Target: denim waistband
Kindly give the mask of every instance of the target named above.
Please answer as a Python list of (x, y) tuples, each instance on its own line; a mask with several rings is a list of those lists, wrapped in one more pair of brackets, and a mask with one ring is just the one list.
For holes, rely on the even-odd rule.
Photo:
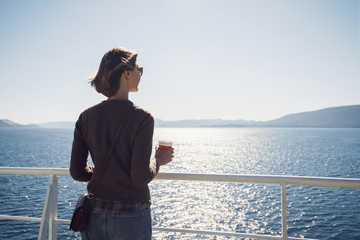
[(124, 201), (117, 201), (105, 200), (97, 198), (93, 198), (91, 199), (90, 200), (90, 208), (96, 211), (102, 211), (112, 213), (114, 213), (126, 211), (132, 211), (146, 207), (150, 206), (150, 202), (144, 202)]

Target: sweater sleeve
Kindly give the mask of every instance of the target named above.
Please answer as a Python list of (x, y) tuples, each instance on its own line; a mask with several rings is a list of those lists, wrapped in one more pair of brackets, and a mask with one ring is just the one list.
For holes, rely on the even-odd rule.
[(81, 115), (75, 125), (74, 136), (72, 147), (71, 157), (70, 164), (70, 173), (73, 179), (79, 181), (86, 182), (90, 181), (93, 172), (93, 168), (88, 165), (88, 161), (89, 151), (84, 139), (83, 132), (81, 117)]
[(133, 149), (132, 153), (131, 164), (131, 180), (135, 186), (142, 186), (148, 184), (155, 177), (159, 170), (159, 164), (155, 161), (150, 163), (150, 159), (152, 150), (152, 145), (154, 126), (154, 121), (153, 117), (149, 114), (145, 118), (139, 127), (136, 135)]

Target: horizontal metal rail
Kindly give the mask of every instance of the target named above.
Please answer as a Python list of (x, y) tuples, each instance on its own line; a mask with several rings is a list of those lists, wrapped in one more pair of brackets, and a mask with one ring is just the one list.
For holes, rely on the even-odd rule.
[(360, 179), (344, 178), (317, 177), (297, 176), (266, 175), (251, 175), (229, 174), (203, 174), (181, 173), (158, 173), (156, 179), (173, 180), (203, 181), (218, 182), (232, 182), (245, 183), (268, 184), (282, 184), (291, 185), (314, 186), (331, 187), (354, 188), (360, 188)]
[[(156, 227), (153, 228), (154, 231), (164, 231), (208, 235), (212, 235), (227, 236), (241, 238), (274, 239), (304, 240), (306, 238), (296, 238), (287, 236), (287, 221), (286, 198), (286, 185), (293, 185), (330, 187), (355, 188), (360, 188), (360, 179), (344, 178), (317, 177), (297, 176), (267, 175), (250, 175), (228, 174), (205, 174), (183, 173), (158, 173), (156, 180), (171, 180), (194, 181), (223, 182), (251, 183), (258, 184), (277, 184), (281, 186), (282, 232), (282, 236), (274, 236), (254, 234), (214, 231)], [(18, 216), (0, 215), (0, 219), (40, 222), (42, 223), (38, 239), (46, 239), (46, 231), (49, 230), (49, 239), (56, 239), (56, 224), (69, 224), (70, 220), (57, 218), (57, 203), (53, 203), (57, 198), (57, 176), (70, 176), (69, 170), (64, 168), (40, 168), (18, 167), (0, 167), (0, 175), (46, 175), (50, 176), (50, 184), (45, 201), (43, 214), (42, 218)]]
[[(181, 173), (167, 173), (159, 172), (155, 178), (159, 180), (174, 180), (197, 181), (222, 182), (254, 183), (259, 184), (281, 184), (292, 185), (313, 186), (330, 187), (353, 188), (360, 188), (360, 179), (348, 178), (317, 177), (299, 176), (273, 175), (252, 175), (230, 174), (215, 174)], [(0, 167), (0, 174), (9, 175), (45, 175), (70, 176), (69, 170), (66, 168), (42, 168), (20, 167)]]

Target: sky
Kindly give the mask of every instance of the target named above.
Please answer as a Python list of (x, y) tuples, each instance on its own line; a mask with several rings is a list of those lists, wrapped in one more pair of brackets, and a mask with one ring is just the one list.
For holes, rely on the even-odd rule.
[(121, 46), (138, 52), (138, 63), (145, 68), (138, 92), (130, 94), (130, 101), (151, 112), (155, 118), (166, 120), (201, 119), (251, 120), (264, 121), (278, 118), (287, 114), (316, 110), (329, 107), (360, 104), (360, 1), (342, 0), (216, 0), (145, 0), (141, 1), (43, 0), (0, 0), (0, 119), (8, 119), (23, 124), (62, 121), (76, 121), (82, 111), (106, 99), (89, 85), (88, 78), (96, 72), (103, 54), (114, 47)]

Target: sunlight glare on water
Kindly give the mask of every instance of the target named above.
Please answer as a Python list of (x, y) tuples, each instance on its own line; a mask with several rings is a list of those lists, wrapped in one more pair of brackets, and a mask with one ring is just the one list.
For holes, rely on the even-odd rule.
[[(339, 168), (331, 168), (338, 160), (338, 154), (344, 146), (339, 146), (345, 139), (335, 131), (329, 131), (297, 129), (206, 128), (162, 128), (155, 131), (154, 140), (155, 144), (159, 139), (168, 139), (174, 142), (175, 156), (173, 162), (166, 166), (161, 167), (161, 171), (171, 172), (233, 174), (297, 175), (302, 176), (345, 176), (338, 172)], [(174, 181), (156, 181), (151, 184), (153, 203), (154, 226), (251, 233), (281, 235), (281, 195), (280, 186), (274, 185)], [(326, 233), (331, 232), (321, 222), (334, 220), (334, 214), (329, 213), (328, 207), (326, 213), (319, 212), (315, 215), (313, 211), (326, 202), (336, 204), (339, 197), (344, 196), (344, 189), (338, 190), (331, 188), (316, 188), (297, 186), (289, 186), (288, 219), (289, 235), (297, 237), (319, 237), (325, 240), (323, 232), (315, 229), (323, 226)], [(155, 239), (232, 239), (229, 237), (218, 237), (175, 233), (154, 232)], [(339, 233), (333, 230), (332, 236), (327, 235), (329, 239), (336, 239)], [(318, 194), (324, 194), (324, 198), (317, 199)], [(339, 147), (338, 152), (333, 149)], [(353, 166), (350, 170), (354, 174)], [(356, 195), (360, 193), (356, 188)]]
[[(154, 146), (161, 139), (171, 140), (174, 144), (175, 158), (170, 164), (161, 167), (160, 172), (235, 174), (256, 174), (359, 178), (360, 160), (360, 129), (321, 129), (229, 128), (156, 128), (154, 136)], [(281, 189), (279, 185), (234, 183), (161, 180), (154, 179), (150, 184), (152, 199), (152, 212), (153, 226), (205, 230), (271, 235), (281, 235)], [(302, 237), (333, 240), (338, 239), (360, 239), (360, 218), (360, 189), (313, 187), (287, 185), (288, 235), (292, 237)], [(68, 168), (71, 149), (73, 131), (68, 129), (0, 129), (0, 166), (29, 167), (47, 167)], [(41, 217), (46, 192), (49, 182), (49, 176), (20, 176), (2, 175), (0, 179), (0, 214), (21, 215), (32, 217)], [(69, 177), (59, 177), (58, 214), (59, 219), (70, 219), (79, 194), (86, 192), (86, 183), (77, 182)], [(2, 220), (0, 224), (0, 239), (36, 239), (40, 223), (34, 223)], [(229, 237), (153, 231), (154, 240), (163, 239), (236, 239)], [(67, 225), (58, 224), (58, 239), (66, 239), (72, 235)]]
[[(161, 223), (161, 227), (189, 228), (202, 230), (206, 229), (219, 231), (244, 232), (252, 233), (256, 230), (262, 233), (280, 234), (280, 210), (279, 187), (250, 184), (171, 181), (155, 182), (153, 193), (154, 221)], [(172, 172), (217, 173), (245, 174), (257, 172), (263, 167), (258, 165), (264, 146), (253, 129), (236, 129), (234, 134), (234, 129), (180, 129), (159, 129), (155, 134), (155, 143), (159, 139), (168, 139), (174, 141), (175, 155), (174, 161), (170, 165), (162, 167), (161, 171)], [(166, 236), (174, 239), (191, 237), (185, 234), (157, 233), (161, 236)], [(278, 222), (270, 229), (266, 229), (269, 222)], [(267, 206), (264, 212), (264, 201), (273, 201)], [(161, 196), (171, 195), (163, 201)], [(203, 235), (201, 238), (210, 238)]]

